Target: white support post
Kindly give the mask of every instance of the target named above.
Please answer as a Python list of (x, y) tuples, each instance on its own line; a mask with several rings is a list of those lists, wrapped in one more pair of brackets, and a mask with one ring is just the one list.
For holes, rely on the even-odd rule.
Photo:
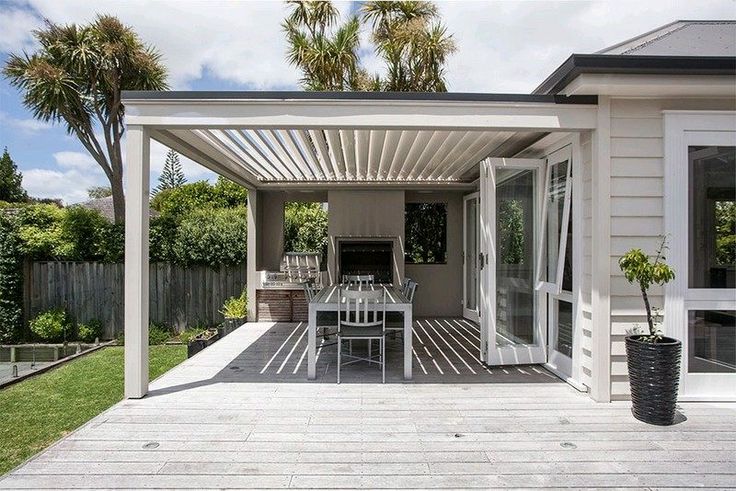
[(611, 211), (610, 185), (611, 179), (610, 133), (611, 122), (610, 113), (610, 98), (606, 96), (599, 96), (597, 127), (592, 136), (593, 153), (592, 174), (592, 255), (592, 306), (592, 353), (593, 359), (591, 387), (591, 397), (597, 402), (611, 402), (611, 308), (610, 295), (611, 273), (610, 269), (611, 253), (610, 215)]
[(251, 322), (256, 322), (256, 288), (259, 282), (257, 269), (258, 259), (258, 226), (259, 222), (258, 217), (258, 191), (254, 189), (248, 189), (248, 195), (247, 218), (247, 244), (246, 267), (247, 289), (248, 307), (247, 320)]
[(150, 137), (147, 129), (141, 126), (127, 126), (126, 203), (125, 244), (125, 297), (124, 301), (125, 347), (125, 398), (141, 398), (147, 393), (149, 377), (148, 327), (149, 323), (149, 196), (150, 166)]

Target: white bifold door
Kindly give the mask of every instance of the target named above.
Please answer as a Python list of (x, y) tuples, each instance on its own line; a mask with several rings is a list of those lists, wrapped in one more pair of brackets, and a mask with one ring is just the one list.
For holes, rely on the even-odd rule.
[(543, 159), (486, 159), (481, 165), (480, 201), (481, 205), (480, 223), (481, 253), (485, 266), (481, 271), (480, 317), (482, 350), (485, 362), (491, 365), (549, 363), (558, 374), (569, 376), (572, 363), (572, 333), (573, 311), (570, 251), (571, 220), (572, 166), (570, 146)]

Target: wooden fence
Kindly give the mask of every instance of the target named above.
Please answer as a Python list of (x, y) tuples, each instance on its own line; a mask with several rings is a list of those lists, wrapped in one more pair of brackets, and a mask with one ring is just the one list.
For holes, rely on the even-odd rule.
[[(89, 262), (33, 262), (26, 265), (25, 284), (25, 315), (28, 319), (47, 309), (63, 307), (80, 323), (93, 319), (99, 319), (105, 325), (105, 338), (111, 338), (123, 331), (124, 264)], [(185, 268), (168, 263), (151, 263), (150, 268), (150, 317), (152, 321), (181, 329), (199, 324), (213, 325), (223, 321), (219, 311), (227, 297), (240, 295), (246, 284), (246, 264), (216, 269), (198, 266)]]

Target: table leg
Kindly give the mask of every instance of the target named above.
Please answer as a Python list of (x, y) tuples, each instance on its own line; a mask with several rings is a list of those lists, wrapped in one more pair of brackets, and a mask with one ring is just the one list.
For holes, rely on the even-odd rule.
[(404, 311), (404, 380), (411, 380), (413, 375), (412, 371), (412, 311), (411, 308)]
[(308, 326), (308, 351), (307, 355), (308, 361), (307, 365), (308, 379), (312, 380), (316, 378), (316, 348), (317, 314), (316, 308), (312, 305), (309, 305)]

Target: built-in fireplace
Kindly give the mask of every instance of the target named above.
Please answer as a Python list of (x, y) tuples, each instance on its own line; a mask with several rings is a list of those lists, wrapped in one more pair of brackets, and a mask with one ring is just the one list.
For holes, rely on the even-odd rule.
[(338, 274), (340, 278), (344, 275), (373, 275), (376, 283), (393, 283), (393, 239), (338, 239), (338, 261), (339, 269)]

